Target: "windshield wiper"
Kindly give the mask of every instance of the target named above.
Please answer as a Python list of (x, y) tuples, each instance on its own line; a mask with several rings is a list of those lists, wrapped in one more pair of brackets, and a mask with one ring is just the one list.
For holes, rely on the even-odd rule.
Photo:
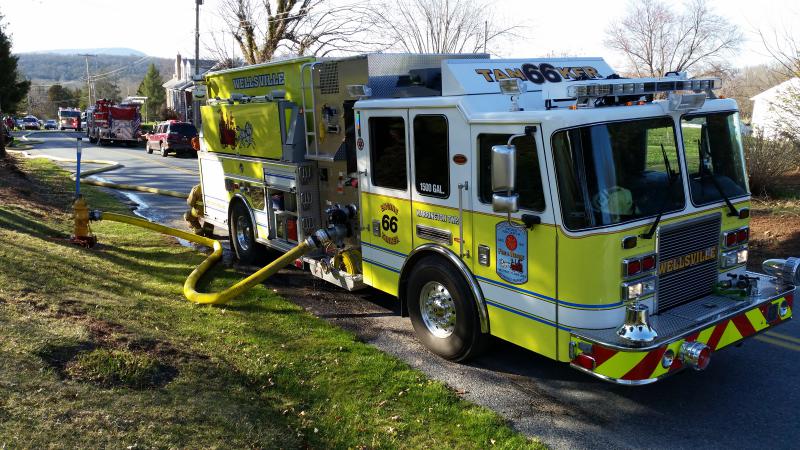
[(661, 148), (665, 166), (669, 179), (664, 199), (662, 201), (655, 219), (649, 230), (640, 236), (644, 239), (652, 239), (653, 236), (668, 205), (671, 195), (672, 186), (676, 180), (680, 179), (680, 175), (673, 172), (666, 152), (663, 144), (661, 144)]
[[(724, 191), (715, 177), (702, 161), (700, 165), (701, 168), (700, 173), (701, 181), (707, 177), (711, 182), (722, 198), (730, 211), (728, 215), (731, 216), (739, 216), (739, 212)], [(705, 139), (706, 145), (702, 146), (702, 140), (698, 140), (698, 146), (701, 152), (701, 157), (711, 159), (712, 156), (708, 147), (709, 143), (708, 131), (707, 128), (703, 127), (703, 132)]]

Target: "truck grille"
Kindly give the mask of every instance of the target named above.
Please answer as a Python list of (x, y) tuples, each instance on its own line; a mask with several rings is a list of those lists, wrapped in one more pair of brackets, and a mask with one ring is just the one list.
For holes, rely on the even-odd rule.
[(711, 294), (718, 277), (718, 249), (720, 237), (721, 217), (719, 213), (663, 228), (659, 231), (658, 252), (659, 263), (658, 268), (659, 276), (656, 313), (662, 312), (700, 297)]

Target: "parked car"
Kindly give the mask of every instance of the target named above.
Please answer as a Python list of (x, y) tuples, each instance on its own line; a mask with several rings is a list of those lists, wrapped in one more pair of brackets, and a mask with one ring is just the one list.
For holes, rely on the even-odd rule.
[(54, 120), (50, 119), (45, 121), (44, 128), (46, 130), (56, 130), (58, 127), (58, 123)]
[(157, 149), (164, 158), (170, 153), (182, 153), (195, 152), (192, 146), (191, 142), (193, 138), (198, 136), (198, 132), (193, 124), (185, 122), (173, 121), (160, 122), (154, 129), (153, 132), (147, 134), (146, 148), (148, 153), (151, 154)]
[(25, 130), (40, 130), (41, 126), (39, 120), (34, 116), (27, 116), (22, 119), (23, 123), (22, 128)]

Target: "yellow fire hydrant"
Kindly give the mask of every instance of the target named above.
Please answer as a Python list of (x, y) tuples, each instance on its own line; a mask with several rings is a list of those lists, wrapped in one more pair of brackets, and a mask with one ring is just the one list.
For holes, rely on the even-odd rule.
[(91, 232), (89, 224), (89, 210), (87, 204), (81, 195), (73, 202), (74, 228), (74, 233), (71, 239), (72, 243), (86, 247), (92, 247), (97, 243), (96, 238)]

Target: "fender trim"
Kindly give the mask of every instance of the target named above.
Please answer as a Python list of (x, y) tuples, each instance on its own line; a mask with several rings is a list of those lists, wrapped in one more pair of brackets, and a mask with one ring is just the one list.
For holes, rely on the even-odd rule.
[(404, 262), (400, 272), (400, 279), (398, 293), (404, 309), (407, 301), (405, 292), (405, 288), (410, 269), (419, 258), (429, 253), (433, 253), (442, 256), (446, 259), (459, 270), (467, 283), (475, 301), (475, 305), (477, 309), (481, 332), (485, 334), (489, 333), (489, 326), (488, 313), (483, 295), (478, 282), (461, 259), (452, 251), (440, 245), (430, 243), (426, 243), (416, 248), (409, 253)]

